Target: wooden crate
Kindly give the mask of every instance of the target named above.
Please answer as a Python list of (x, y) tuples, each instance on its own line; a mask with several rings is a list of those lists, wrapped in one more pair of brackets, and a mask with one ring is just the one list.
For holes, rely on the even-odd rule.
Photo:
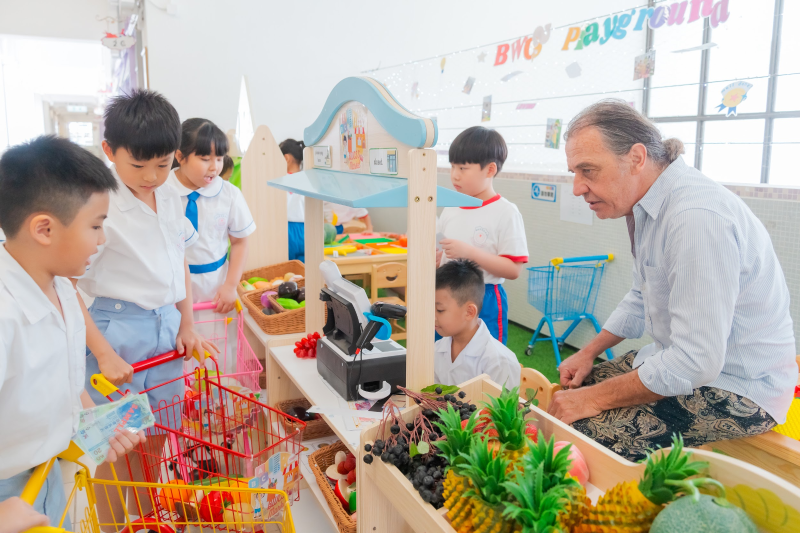
[[(413, 531), (431, 533), (437, 532), (455, 533), (443, 514), (424, 502), (411, 484), (398, 469), (381, 461), (374, 461), (369, 467), (358, 469), (358, 525), (361, 532), (379, 531), (386, 533)], [(624, 459), (536, 407), (533, 407), (528, 417), (537, 419), (540, 438), (549, 438), (554, 434), (557, 440), (571, 441), (583, 454), (590, 471), (590, 484), (603, 493), (621, 481), (639, 479), (644, 471), (644, 464), (633, 463)], [(727, 487), (744, 485), (756, 490), (763, 489), (774, 493), (785, 505), (800, 511), (800, 488), (772, 474), (739, 460), (714, 452), (691, 449), (694, 459), (710, 462), (709, 475)], [(486, 393), (498, 397), (502, 389), (484, 375), (464, 383), (461, 387), (472, 401), (482, 401)], [(378, 425), (376, 424), (362, 432), (358, 453), (360, 466), (364, 453), (364, 445), (377, 439)], [(405, 421), (412, 421), (419, 407), (415, 406), (402, 412)], [(596, 492), (590, 487), (588, 493)]]

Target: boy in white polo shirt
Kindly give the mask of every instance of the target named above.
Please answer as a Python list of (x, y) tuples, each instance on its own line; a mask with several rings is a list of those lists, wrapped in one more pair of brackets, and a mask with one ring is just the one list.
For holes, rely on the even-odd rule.
[[(240, 190), (219, 176), (228, 147), (227, 136), (215, 125), (206, 119), (192, 118), (183, 122), (181, 129), (181, 144), (167, 182), (180, 195), (186, 216), (199, 234), (198, 242), (186, 250), (192, 284), (192, 295), (195, 302), (213, 301), (217, 303), (215, 312), (224, 314), (232, 310), (237, 297), (236, 288), (242, 276), (247, 255), (247, 237), (255, 231), (256, 225)], [(230, 257), (228, 260), (228, 242), (230, 238)]]
[[(55, 464), (32, 509), (18, 498), (35, 467), (65, 450), (77, 428), (80, 409), (93, 405), (84, 392), (85, 344), (85, 324), (78, 296), (68, 277), (83, 275), (89, 258), (104, 241), (103, 224), (109, 206), (109, 192), (117, 187), (116, 181), (101, 161), (87, 151), (62, 138), (41, 137), (31, 142), (8, 149), (0, 160), (0, 220), (8, 239), (0, 245), (0, 429), (0, 529), (10, 532), (23, 531), (36, 525), (58, 524), (66, 504), (60, 467)], [(130, 450), (145, 437), (120, 435), (112, 440), (111, 461)], [(68, 518), (64, 527), (71, 530)]]
[(474, 261), (457, 259), (438, 268), (436, 273), (435, 318), (435, 330), (442, 338), (435, 343), (434, 370), (436, 384), (456, 385), (485, 373), (495, 382), (509, 389), (520, 386), (520, 365), (513, 352), (492, 336), (484, 322), (479, 317), (484, 296), (483, 272)]
[(493, 336), (505, 345), (508, 332), (508, 306), (506, 293), (502, 286), (505, 279), (517, 279), (521, 273), (522, 265), (528, 261), (527, 243), (522, 216), (516, 206), (496, 193), (493, 188), (493, 179), (500, 171), (508, 153), (505, 142), (500, 134), (493, 130), (477, 126), (468, 129), (459, 134), (450, 146), (451, 182), (457, 191), (482, 200), (483, 204), (479, 207), (445, 208), (437, 222), (437, 233), (444, 237), (439, 242), (441, 250), (437, 252), (437, 267), (457, 258), (469, 259), (478, 264), (484, 273), (485, 293), (480, 317), (484, 322)]

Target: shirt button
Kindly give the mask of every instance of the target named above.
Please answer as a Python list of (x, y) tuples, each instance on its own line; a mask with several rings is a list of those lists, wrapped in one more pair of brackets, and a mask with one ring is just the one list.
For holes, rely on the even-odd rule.
[(122, 306), (120, 305), (122, 304), (118, 303), (116, 304), (115, 305), (115, 309), (120, 310)]

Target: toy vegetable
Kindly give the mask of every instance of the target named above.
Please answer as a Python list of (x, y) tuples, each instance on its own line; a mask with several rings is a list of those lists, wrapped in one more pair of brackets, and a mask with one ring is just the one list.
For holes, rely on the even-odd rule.
[(223, 522), (225, 509), (233, 505), (233, 500), (230, 492), (218, 491), (211, 491), (202, 499), (198, 506), (200, 518), (205, 521), (210, 522)]

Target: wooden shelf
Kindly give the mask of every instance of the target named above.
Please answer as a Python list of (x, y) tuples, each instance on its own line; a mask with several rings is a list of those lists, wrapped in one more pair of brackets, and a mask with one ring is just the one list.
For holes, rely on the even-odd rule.
[(314, 497), (326, 516), (334, 531), (339, 531), (331, 511), (318, 484), (317, 480), (310, 468), (305, 461), (300, 461), (300, 467), (301, 473), (308, 486), (309, 491)]
[[(293, 352), (293, 346), (279, 346), (270, 349), (268, 365), (268, 383), (267, 392), (269, 405), (274, 406), (277, 402), (304, 397), (313, 405), (339, 408), (344, 400), (326, 384), (317, 371), (317, 364), (316, 359), (299, 359)], [(355, 456), (360, 437), (361, 430), (348, 430), (342, 416), (334, 416), (322, 415), (323, 419), (327, 422), (337, 436)], [(296, 392), (287, 387), (286, 379), (290, 381)]]

